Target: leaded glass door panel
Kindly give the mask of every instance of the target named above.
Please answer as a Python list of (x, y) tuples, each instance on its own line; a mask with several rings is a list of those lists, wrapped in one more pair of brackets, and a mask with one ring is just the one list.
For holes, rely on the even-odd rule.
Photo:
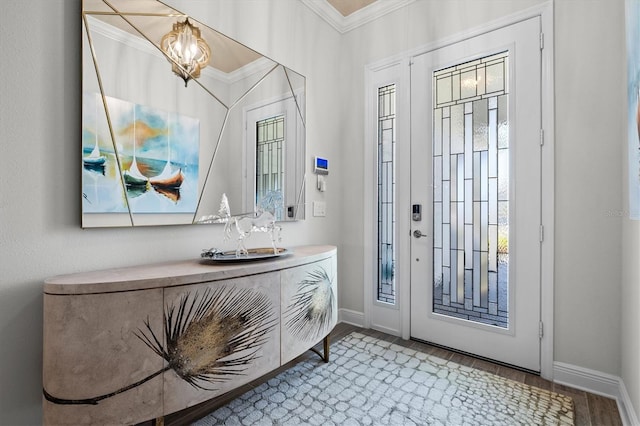
[(411, 70), (411, 203), (425, 206), (422, 221), (413, 221), (412, 232), (418, 231), (427, 237), (412, 237), (411, 295), (411, 336), (417, 338), (529, 369), (539, 371), (540, 265), (540, 72), (539, 19), (534, 18), (414, 58)]

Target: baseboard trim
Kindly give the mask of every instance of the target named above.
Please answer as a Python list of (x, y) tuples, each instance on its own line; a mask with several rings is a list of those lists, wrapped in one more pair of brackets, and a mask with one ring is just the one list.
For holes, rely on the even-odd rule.
[(621, 418), (624, 425), (633, 426), (640, 425), (638, 418), (630, 399), (623, 381), (620, 377), (597, 371), (577, 366), (556, 361), (554, 363), (553, 374), (554, 382), (595, 394), (615, 399), (617, 403)]
[(364, 328), (364, 313), (343, 308), (338, 309), (338, 322), (342, 322), (359, 327)]
[(620, 380), (621, 399), (617, 401), (622, 408), (620, 410), (625, 410), (624, 417), (622, 411), (621, 414), (623, 424), (631, 426), (640, 426), (640, 420), (638, 415), (635, 411), (629, 395), (626, 388), (624, 381)]

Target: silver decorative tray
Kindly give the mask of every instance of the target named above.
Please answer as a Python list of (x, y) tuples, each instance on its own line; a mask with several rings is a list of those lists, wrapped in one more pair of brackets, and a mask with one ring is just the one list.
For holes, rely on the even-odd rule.
[(275, 254), (273, 248), (269, 247), (257, 248), (248, 249), (248, 254), (244, 256), (236, 256), (236, 250), (226, 251), (219, 251), (216, 249), (204, 249), (201, 255), (203, 260), (218, 262), (242, 262), (263, 260), (276, 258), (286, 256), (292, 253), (292, 251), (285, 248), (277, 248), (277, 252)]

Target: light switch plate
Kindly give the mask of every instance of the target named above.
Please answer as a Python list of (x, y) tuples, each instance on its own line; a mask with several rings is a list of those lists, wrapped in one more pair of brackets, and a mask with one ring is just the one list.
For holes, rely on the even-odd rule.
[(313, 204), (313, 216), (316, 217), (325, 217), (326, 215), (326, 203), (323, 201), (314, 201)]

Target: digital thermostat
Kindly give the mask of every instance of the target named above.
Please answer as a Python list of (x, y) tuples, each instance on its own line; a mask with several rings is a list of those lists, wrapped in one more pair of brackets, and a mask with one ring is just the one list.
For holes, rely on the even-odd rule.
[(314, 173), (323, 175), (327, 175), (329, 174), (328, 167), (328, 160), (324, 158), (316, 156), (314, 160)]

